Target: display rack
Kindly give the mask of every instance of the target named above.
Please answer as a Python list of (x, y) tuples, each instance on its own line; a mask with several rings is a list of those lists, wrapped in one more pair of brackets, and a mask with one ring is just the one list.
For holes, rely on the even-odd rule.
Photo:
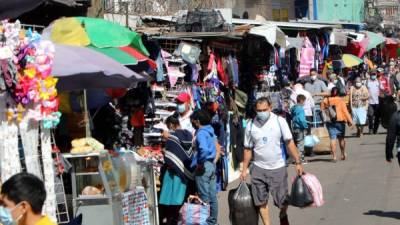
[[(108, 153), (93, 153), (84, 155), (64, 154), (64, 157), (72, 163), (73, 169), (71, 173), (72, 191), (72, 202), (74, 215), (82, 214), (83, 218), (82, 225), (119, 225), (123, 224), (121, 213), (122, 211), (121, 196), (117, 183), (115, 171)], [(82, 195), (81, 193), (86, 186), (98, 186), (99, 189), (104, 189), (104, 193), (96, 195)]]

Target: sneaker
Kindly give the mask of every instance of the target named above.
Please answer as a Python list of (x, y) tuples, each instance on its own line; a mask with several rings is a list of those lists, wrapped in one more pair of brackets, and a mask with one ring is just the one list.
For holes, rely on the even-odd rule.
[(369, 135), (372, 135), (373, 134), (373, 130), (371, 129), (369, 129)]
[(280, 214), (280, 225), (291, 225), (289, 223), (287, 214)]

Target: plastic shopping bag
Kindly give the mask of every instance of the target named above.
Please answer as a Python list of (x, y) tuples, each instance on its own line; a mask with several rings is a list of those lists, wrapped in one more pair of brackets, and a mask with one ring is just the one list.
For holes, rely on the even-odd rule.
[(305, 137), (304, 141), (304, 145), (305, 147), (309, 147), (311, 148), (318, 144), (320, 142), (319, 138), (315, 135), (308, 135), (306, 136)]
[(317, 207), (319, 207), (323, 205), (325, 203), (323, 197), (323, 192), (322, 187), (319, 181), (316, 177), (315, 175), (309, 173), (305, 173), (302, 177), (304, 181), (308, 187), (312, 194), (314, 203), (310, 206)]
[[(187, 203), (184, 203), (184, 204), (180, 210), (179, 215), (179, 220), (178, 225), (207, 225), (206, 219), (207, 220), (210, 214), (210, 206), (202, 201), (201, 199), (196, 196), (189, 196)], [(197, 202), (192, 202), (195, 200)]]
[(297, 176), (294, 180), (292, 186), (290, 197), (290, 204), (296, 207), (305, 207), (309, 206), (314, 202), (312, 194), (308, 187), (301, 176)]
[(258, 224), (259, 215), (257, 209), (254, 204), (249, 185), (242, 181), (238, 187), (238, 188), (229, 191), (228, 200), (229, 208), (230, 214), (229, 212), (229, 217), (232, 225), (243, 225)]

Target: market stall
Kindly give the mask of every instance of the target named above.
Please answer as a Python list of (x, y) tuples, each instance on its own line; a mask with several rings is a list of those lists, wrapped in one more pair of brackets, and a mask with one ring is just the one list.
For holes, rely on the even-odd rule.
[(52, 153), (54, 145), (51, 136), (51, 130), (59, 123), (60, 115), (58, 111), (58, 101), (56, 87), (57, 79), (51, 76), (55, 51), (53, 43), (42, 39), (38, 33), (21, 29), (20, 22), (11, 23), (4, 20), (0, 25), (1, 48), (0, 59), (1, 63), (0, 70), (1, 77), (0, 82), (0, 144), (1, 178), (3, 182), (15, 174), (23, 171), (31, 173), (43, 179), (47, 193), (47, 197), (44, 207), (44, 211), (53, 221), (57, 221), (57, 209), (55, 183), (56, 176)]

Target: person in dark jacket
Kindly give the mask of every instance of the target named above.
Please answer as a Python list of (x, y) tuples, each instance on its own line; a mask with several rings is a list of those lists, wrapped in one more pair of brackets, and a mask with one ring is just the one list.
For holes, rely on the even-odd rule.
[(400, 157), (399, 153), (400, 149), (400, 108), (397, 112), (393, 113), (392, 117), (391, 117), (387, 133), (386, 142), (386, 158), (387, 162), (391, 162), (393, 158), (393, 149), (395, 145), (396, 141), (397, 142), (396, 146), (397, 150), (397, 155), (399, 163), (400, 165)]

